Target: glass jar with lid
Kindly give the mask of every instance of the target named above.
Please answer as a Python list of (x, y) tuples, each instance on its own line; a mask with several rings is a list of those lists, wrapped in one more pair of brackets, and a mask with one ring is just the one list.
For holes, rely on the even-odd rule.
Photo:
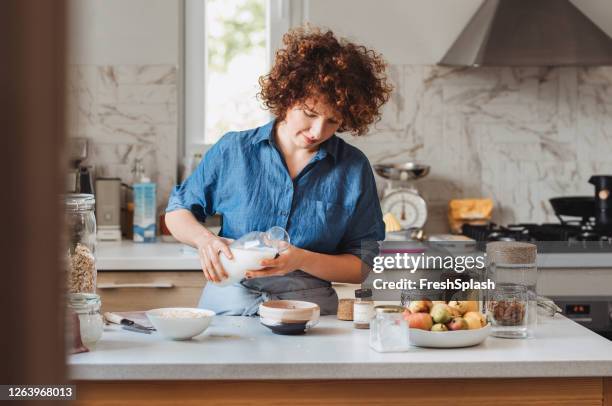
[(68, 270), (67, 275), (68, 293), (95, 293), (97, 274), (95, 259), (96, 235), (96, 220), (94, 212), (95, 204), (95, 200), (93, 194), (69, 194), (64, 197), (65, 216), (68, 240), (67, 265)]
[[(496, 329), (496, 321), (492, 319), (493, 335), (507, 337), (524, 338), (533, 336), (537, 323), (537, 267), (536, 263), (537, 251), (537, 246), (530, 243), (509, 241), (505, 242), (489, 242), (486, 247), (488, 267), (486, 276), (495, 283), (495, 291), (487, 293), (488, 298), (485, 310), (489, 316), (496, 317), (494, 308), (496, 304), (498, 316), (505, 312), (508, 316), (503, 318)], [(514, 321), (517, 332), (507, 334), (506, 331), (513, 330), (509, 320), (513, 317), (517, 317), (521, 312), (525, 312), (525, 316)]]
[(101, 305), (100, 296), (96, 294), (86, 293), (72, 293), (68, 295), (68, 308), (73, 311), (78, 315), (80, 328), (81, 339), (83, 343), (87, 348), (92, 349), (102, 336), (104, 323), (100, 309)]
[(404, 319), (403, 315), (405, 308), (401, 306), (391, 305), (383, 305), (374, 307), (375, 315), (370, 324), (370, 337), (369, 341), (370, 347), (379, 352), (403, 352), (409, 350), (409, 331), (408, 324)]

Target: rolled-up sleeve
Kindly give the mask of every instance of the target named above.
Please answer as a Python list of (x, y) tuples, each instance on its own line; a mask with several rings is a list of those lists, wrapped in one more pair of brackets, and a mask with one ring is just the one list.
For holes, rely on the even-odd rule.
[(204, 222), (207, 216), (211, 216), (215, 214), (216, 210), (215, 203), (215, 192), (221, 168), (221, 145), (215, 144), (206, 154), (195, 170), (182, 184), (175, 186), (170, 196), (168, 204), (166, 208), (166, 213), (180, 209), (186, 209), (192, 212), (198, 221)]
[(384, 240), (385, 236), (385, 229), (378, 197), (376, 190), (376, 185), (373, 173), (368, 162), (361, 170), (361, 192), (357, 204), (353, 213), (350, 218), (346, 233), (343, 238), (339, 247), (339, 252), (344, 253), (349, 253), (358, 256), (364, 262), (371, 267), (373, 263), (373, 259), (378, 253), (378, 241)]

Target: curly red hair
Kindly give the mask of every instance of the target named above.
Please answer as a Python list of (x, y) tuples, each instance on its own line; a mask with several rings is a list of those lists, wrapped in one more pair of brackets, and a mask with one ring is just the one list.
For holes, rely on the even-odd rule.
[(323, 97), (328, 104), (336, 109), (342, 120), (339, 132), (349, 131), (355, 135), (362, 135), (367, 132), (369, 125), (380, 120), (381, 108), (388, 100), (393, 89), (388, 82), (386, 74), (386, 64), (381, 55), (365, 47), (335, 37), (331, 30), (324, 31), (314, 28), (301, 27), (290, 31), (283, 36), (284, 48), (276, 52), (274, 64), (270, 72), (259, 79), (261, 90), (258, 95), (269, 110), (279, 118), (284, 118), (288, 109), (301, 104), (311, 97)]

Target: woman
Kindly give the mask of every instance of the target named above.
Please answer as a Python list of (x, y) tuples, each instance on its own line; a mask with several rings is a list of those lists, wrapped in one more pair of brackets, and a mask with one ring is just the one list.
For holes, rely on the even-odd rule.
[[(219, 254), (232, 258), (227, 243), (251, 231), (263, 231), (279, 225), (288, 231), (292, 245), (277, 258), (263, 261), (263, 270), (250, 271), (241, 283), (225, 287), (206, 284), (199, 306), (225, 315), (256, 315), (259, 303), (272, 298), (305, 300), (319, 304), (322, 314), (336, 314), (337, 296), (330, 282), (361, 283), (368, 270), (362, 261), (362, 242), (384, 240), (384, 226), (371, 166), (362, 152), (335, 136), (336, 132), (348, 131), (361, 136), (380, 116), (380, 108), (388, 100), (391, 90), (385, 75), (385, 64), (380, 56), (362, 46), (336, 39), (331, 31), (296, 29), (283, 36), (284, 48), (277, 52), (274, 65), (270, 73), (260, 79), (260, 97), (276, 118), (260, 128), (225, 134), (207, 153), (197, 169), (185, 182), (174, 189), (166, 211), (166, 222), (169, 229), (178, 240), (197, 248), (206, 280), (214, 282), (227, 277), (219, 261)], [(223, 215), (223, 226), (219, 236), (212, 234), (200, 223), (215, 212)]]

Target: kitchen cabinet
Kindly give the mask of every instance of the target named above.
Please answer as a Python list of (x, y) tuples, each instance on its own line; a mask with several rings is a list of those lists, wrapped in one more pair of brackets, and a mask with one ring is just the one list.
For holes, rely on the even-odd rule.
[(98, 273), (97, 292), (101, 297), (103, 311), (132, 311), (147, 310), (162, 307), (196, 307), (206, 281), (201, 271), (172, 271), (168, 272), (152, 271), (105, 271)]
[(115, 325), (106, 326), (102, 338), (91, 352), (71, 355), (68, 360), (70, 378), (77, 386), (77, 405), (168, 405), (172, 404), (277, 405), (327, 404), (342, 405), (439, 405), (610, 405), (612, 373), (612, 343), (562, 316), (542, 320), (533, 339), (513, 340), (490, 337), (481, 345), (465, 348), (435, 349), (414, 347), (404, 353), (377, 353), (368, 346), (369, 331), (354, 329), (351, 322), (339, 321), (333, 316), (322, 316), (318, 325), (302, 336), (277, 336), (262, 325), (257, 317), (216, 316), (211, 325), (203, 334), (188, 341), (163, 340), (157, 333), (147, 335), (126, 331)]

